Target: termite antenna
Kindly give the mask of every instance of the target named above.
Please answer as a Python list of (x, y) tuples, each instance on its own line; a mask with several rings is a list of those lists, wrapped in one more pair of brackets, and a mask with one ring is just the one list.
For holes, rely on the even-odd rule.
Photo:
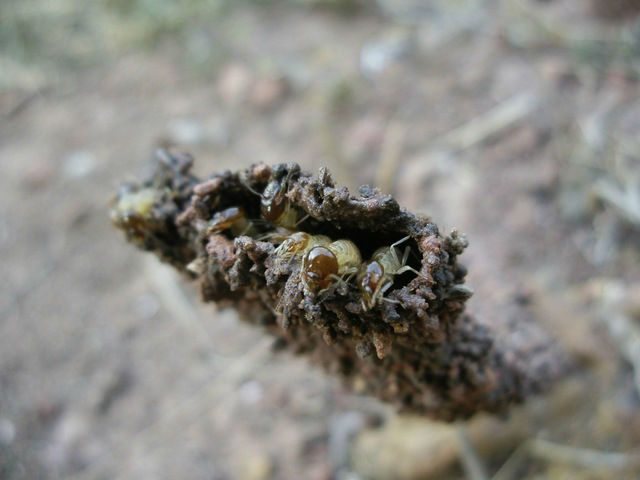
[(262, 194), (258, 192), (249, 185), (246, 181), (242, 180), (242, 185), (248, 190), (255, 195), (261, 198), (263, 197), (263, 194)]
[(307, 219), (310, 218), (310, 214), (307, 214), (299, 220), (294, 224), (294, 227), (297, 227)]

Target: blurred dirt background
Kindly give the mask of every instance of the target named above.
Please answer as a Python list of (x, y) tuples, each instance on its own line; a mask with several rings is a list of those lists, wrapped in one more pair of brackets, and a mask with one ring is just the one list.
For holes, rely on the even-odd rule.
[[(640, 476), (640, 24), (640, 1), (532, 0), (390, 0), (172, 1), (166, 0), (2, 0), (0, 16), (0, 479), (247, 479), (575, 478), (620, 479)], [(296, 358), (271, 352), (271, 339), (239, 322), (235, 313), (200, 305), (194, 290), (163, 265), (129, 247), (109, 224), (109, 199), (118, 182), (141, 174), (154, 147), (170, 144), (195, 154), (197, 173), (294, 160), (310, 171), (327, 164), (340, 185), (374, 184), (412, 210), (427, 213), (447, 232), (454, 227), (467, 234), (471, 245), (463, 257), (475, 293), (469, 307), (488, 321), (501, 315), (525, 315), (549, 327), (577, 360), (576, 372), (545, 398), (534, 399), (505, 418), (479, 417), (463, 425), (433, 424), (418, 418), (399, 417), (379, 403), (343, 390), (337, 382)]]

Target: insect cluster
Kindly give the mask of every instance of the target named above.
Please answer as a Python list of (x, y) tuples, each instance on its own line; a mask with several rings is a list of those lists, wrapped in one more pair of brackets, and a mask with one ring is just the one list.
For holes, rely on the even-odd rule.
[[(402, 410), (425, 414), (443, 420), (466, 417), (478, 411), (498, 412), (551, 384), (565, 369), (552, 340), (525, 318), (509, 317), (501, 324), (492, 318), (491, 327), (465, 312), (465, 302), (472, 293), (465, 285), (466, 268), (457, 261), (468, 242), (456, 232), (443, 236), (430, 218), (403, 210), (392, 197), (363, 186), (357, 196), (336, 185), (324, 168), (317, 177), (301, 171), (296, 164), (265, 165), (259, 163), (243, 171), (215, 173), (204, 181), (191, 174), (192, 157), (165, 151), (158, 156), (152, 177), (142, 182), (125, 184), (117, 193), (110, 216), (113, 222), (137, 248), (152, 252), (199, 284), (203, 300), (234, 307), (245, 321), (259, 326), (278, 338), (278, 345), (306, 357), (344, 380), (346, 384), (398, 406)], [(521, 341), (525, 329), (528, 342)]]
[[(421, 277), (417, 270), (407, 264), (411, 250), (408, 245), (400, 256), (397, 248), (411, 237), (406, 236), (389, 246), (378, 248), (369, 260), (363, 261), (361, 252), (354, 242), (348, 239), (331, 240), (330, 236), (305, 232), (299, 228), (310, 216), (291, 204), (287, 196), (288, 188), (293, 170), (289, 170), (287, 174), (279, 179), (272, 175), (261, 193), (249, 185), (245, 185), (250, 192), (259, 197), (260, 218), (250, 219), (242, 207), (234, 206), (215, 212), (207, 225), (206, 235), (217, 234), (228, 232), (233, 237), (244, 235), (272, 242), (276, 246), (275, 253), (290, 264), (298, 263), (297, 273), (308, 294), (322, 298), (335, 293), (338, 287), (354, 288), (359, 291), (363, 311), (371, 310), (383, 302), (399, 303), (383, 295), (392, 287), (395, 276), (410, 271)], [(260, 226), (266, 226), (268, 233), (262, 232)]]

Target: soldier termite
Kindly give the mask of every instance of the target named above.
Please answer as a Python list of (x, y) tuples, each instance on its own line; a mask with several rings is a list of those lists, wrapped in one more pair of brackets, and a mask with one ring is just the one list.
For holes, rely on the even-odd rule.
[(262, 217), (267, 221), (272, 224), (290, 231), (295, 230), (299, 224), (303, 222), (309, 215), (302, 215), (300, 210), (292, 206), (287, 196), (288, 184), (293, 171), (289, 171), (286, 176), (281, 180), (271, 179), (265, 188), (262, 194), (257, 192), (247, 185), (247, 188), (261, 198), (260, 204)]
[(398, 257), (396, 247), (411, 238), (407, 236), (388, 247), (383, 247), (375, 251), (370, 260), (362, 264), (357, 279), (357, 283), (362, 295), (361, 301), (363, 310), (367, 311), (373, 308), (382, 301), (394, 302), (391, 300), (384, 298), (384, 294), (393, 284), (393, 277), (408, 271), (412, 271), (419, 276), (423, 276), (419, 272), (407, 264), (408, 257), (411, 251), (409, 246), (407, 246), (402, 257)]
[[(304, 232), (295, 232), (286, 237), (275, 250), (275, 255), (279, 258), (287, 261), (287, 266), (296, 260), (303, 262), (308, 252), (317, 247), (331, 245), (331, 239), (323, 235), (314, 235)], [(282, 323), (284, 329), (288, 328), (289, 323), (288, 316), (289, 306), (279, 304), (276, 308), (276, 314)], [(299, 282), (297, 274), (295, 282)]]
[(318, 246), (314, 247), (307, 252), (304, 258), (302, 268), (302, 278), (305, 285), (309, 290), (315, 293), (321, 293), (342, 282), (348, 277), (356, 273), (362, 261), (360, 253), (356, 245), (349, 240), (341, 239), (333, 242), (325, 246)]

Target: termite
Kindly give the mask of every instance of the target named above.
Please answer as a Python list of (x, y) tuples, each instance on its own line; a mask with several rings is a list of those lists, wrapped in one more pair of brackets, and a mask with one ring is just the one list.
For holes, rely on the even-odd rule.
[[(328, 245), (332, 242), (330, 238), (323, 235), (314, 235), (304, 232), (295, 232), (286, 237), (275, 250), (276, 257), (289, 261), (286, 263), (289, 265), (296, 260), (302, 263), (306, 257), (307, 253), (315, 248)], [(276, 313), (282, 313), (281, 317), (284, 326), (289, 324), (288, 315), (289, 307), (279, 304), (276, 308)], [(297, 283), (299, 280), (295, 280)], [(300, 276), (296, 275), (297, 278)]]
[(128, 233), (131, 237), (137, 241), (143, 241), (145, 234), (153, 225), (153, 208), (161, 193), (156, 190), (151, 188), (145, 188), (137, 191), (124, 191), (120, 192), (111, 211), (111, 219), (114, 225)]
[(279, 257), (293, 259), (298, 258), (303, 259), (310, 250), (318, 246), (325, 246), (330, 244), (332, 240), (328, 237), (323, 235), (312, 235), (305, 232), (296, 232), (286, 237), (276, 249), (275, 252)]
[(259, 193), (247, 186), (247, 188), (261, 198), (260, 204), (262, 217), (270, 223), (278, 227), (281, 227), (289, 231), (295, 230), (299, 224), (303, 222), (309, 215), (301, 216), (301, 211), (292, 205), (287, 197), (288, 186), (292, 171), (289, 171), (283, 179), (279, 180), (272, 178), (265, 188), (262, 194)]
[(223, 210), (216, 212), (211, 220), (209, 221), (207, 231), (209, 233), (219, 233), (225, 230), (229, 230), (233, 236), (248, 235), (255, 233), (253, 223), (247, 219), (244, 209), (241, 207), (230, 207)]
[(341, 239), (333, 242), (327, 245), (315, 246), (307, 252), (304, 258), (302, 268), (302, 278), (305, 285), (309, 290), (315, 293), (320, 293), (327, 290), (332, 286), (345, 281), (345, 277), (349, 277), (357, 272), (362, 261), (360, 253), (356, 245), (349, 240)]
[(357, 277), (357, 283), (362, 295), (361, 301), (363, 310), (367, 311), (373, 308), (382, 301), (394, 302), (391, 300), (384, 298), (384, 294), (393, 284), (393, 277), (400, 274), (411, 271), (422, 277), (422, 274), (407, 264), (408, 257), (411, 250), (408, 245), (403, 254), (402, 258), (399, 258), (396, 250), (397, 246), (408, 240), (411, 237), (407, 236), (388, 247), (383, 247), (376, 250), (370, 260), (362, 264)]

